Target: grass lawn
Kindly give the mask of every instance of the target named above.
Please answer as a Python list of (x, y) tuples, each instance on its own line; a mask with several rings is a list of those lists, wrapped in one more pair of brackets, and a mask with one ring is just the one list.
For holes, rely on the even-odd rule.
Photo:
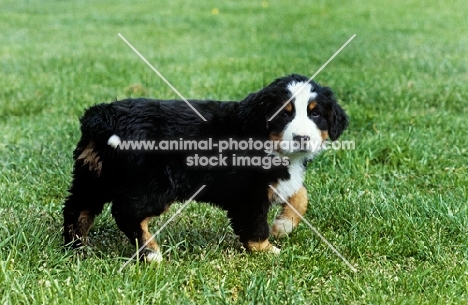
[[(468, 302), (468, 57), (468, 12), (465, 1), (358, 1), (243, 1), (220, 3), (216, 1), (73, 1), (3, 0), (0, 13), (0, 259), (0, 304), (9, 304), (363, 304), (462, 304)], [(159, 265), (130, 264), (120, 273), (119, 269), (134, 250), (114, 223), (107, 207), (91, 231), (90, 246), (83, 255), (61, 249), (61, 207), (71, 180), (72, 152), (79, 137), (78, 118), (87, 106), (130, 96), (179, 98), (118, 36), (120, 32), (186, 97), (226, 100), (240, 99), (279, 77), (293, 72), (312, 76), (353, 33), (357, 36), (314, 80), (333, 88), (350, 117), (350, 126), (341, 139), (356, 141), (356, 150), (325, 151), (309, 166), (306, 182), (309, 193), (309, 207), (306, 217), (358, 270), (355, 274), (303, 222), (287, 240), (272, 240), (283, 252), (278, 256), (244, 253), (223, 212), (207, 205), (191, 204), (157, 236), (164, 252), (164, 262)], [(176, 203), (169, 212), (151, 223), (153, 233), (181, 206)]]

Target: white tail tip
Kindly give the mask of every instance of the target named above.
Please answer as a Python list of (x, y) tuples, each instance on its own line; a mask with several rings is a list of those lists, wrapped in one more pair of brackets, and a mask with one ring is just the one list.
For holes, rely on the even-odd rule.
[(113, 148), (115, 149), (121, 142), (120, 138), (116, 135), (115, 134), (113, 135), (108, 139), (107, 144)]

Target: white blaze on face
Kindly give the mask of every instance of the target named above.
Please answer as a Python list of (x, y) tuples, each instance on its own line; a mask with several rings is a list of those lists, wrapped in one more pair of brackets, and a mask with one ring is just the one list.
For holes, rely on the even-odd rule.
[(318, 151), (322, 142), (321, 132), (313, 121), (308, 116), (308, 107), (309, 101), (313, 100), (317, 97), (317, 93), (312, 91), (313, 87), (310, 83), (302, 82), (293, 82), (288, 85), (287, 89), (295, 96), (292, 103), (294, 104), (295, 112), (294, 118), (292, 120), (286, 127), (283, 136), (283, 141), (290, 143), (289, 148), (284, 151), (291, 153), (300, 151), (292, 145), (294, 136), (306, 137), (309, 139), (308, 144), (309, 152), (312, 153)]

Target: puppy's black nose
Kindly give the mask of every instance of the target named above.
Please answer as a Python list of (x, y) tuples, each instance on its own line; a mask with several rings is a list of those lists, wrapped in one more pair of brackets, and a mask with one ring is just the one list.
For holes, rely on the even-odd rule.
[(306, 135), (297, 135), (293, 134), (293, 141), (302, 142), (306, 142), (310, 140), (310, 137)]

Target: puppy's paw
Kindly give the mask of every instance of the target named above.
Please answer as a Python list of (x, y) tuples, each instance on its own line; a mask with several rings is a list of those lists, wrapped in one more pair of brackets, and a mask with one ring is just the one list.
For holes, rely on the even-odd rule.
[(276, 255), (279, 255), (281, 251), (280, 249), (272, 245), (268, 250), (268, 252)]
[(246, 247), (248, 251), (255, 252), (260, 252), (276, 254), (276, 255), (280, 253), (280, 249), (270, 244), (268, 240), (264, 240), (266, 241), (256, 242), (249, 242), (245, 244), (245, 248)]
[(145, 262), (153, 263), (151, 262), (159, 263), (163, 261), (163, 257), (161, 252), (158, 250), (146, 249), (143, 257)]
[(277, 238), (283, 238), (289, 235), (293, 230), (293, 221), (290, 219), (276, 219), (273, 223), (271, 230), (271, 234)]

